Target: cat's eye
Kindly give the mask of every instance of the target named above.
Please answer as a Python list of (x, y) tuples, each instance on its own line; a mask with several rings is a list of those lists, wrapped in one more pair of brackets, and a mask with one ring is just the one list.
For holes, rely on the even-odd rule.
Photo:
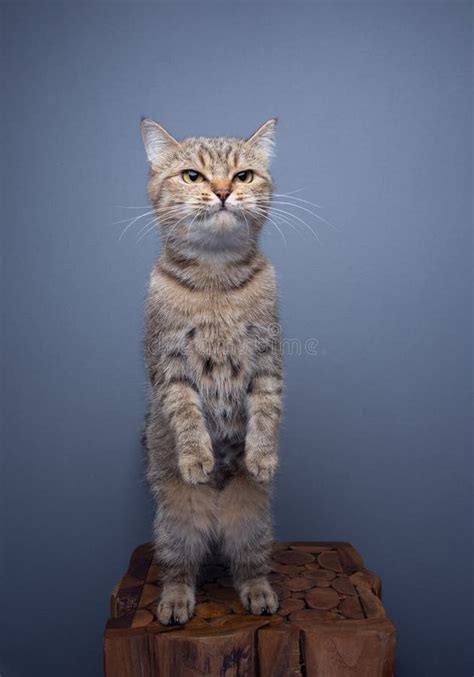
[(250, 183), (253, 179), (253, 171), (251, 170), (245, 170), (237, 173), (234, 177), (234, 179), (243, 183)]
[(182, 171), (182, 177), (185, 182), (190, 184), (193, 183), (198, 183), (203, 182), (205, 177), (199, 172), (195, 170), (190, 169)]

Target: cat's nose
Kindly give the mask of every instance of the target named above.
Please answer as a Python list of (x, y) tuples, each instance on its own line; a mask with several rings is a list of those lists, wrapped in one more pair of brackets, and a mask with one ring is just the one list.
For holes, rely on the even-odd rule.
[(226, 199), (230, 195), (231, 191), (228, 188), (224, 188), (220, 187), (222, 188), (216, 188), (214, 191), (215, 193), (219, 198), (222, 202), (224, 204)]

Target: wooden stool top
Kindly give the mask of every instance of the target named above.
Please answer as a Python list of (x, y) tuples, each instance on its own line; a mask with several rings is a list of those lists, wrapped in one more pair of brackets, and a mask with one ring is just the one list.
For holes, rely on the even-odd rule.
[[(219, 562), (205, 565), (198, 585), (195, 616), (183, 626), (163, 626), (157, 621), (155, 613), (160, 593), (159, 566), (154, 562), (151, 544), (140, 545), (132, 555), (128, 570), (112, 592), (111, 615), (105, 629), (105, 657), (107, 677), (136, 674), (130, 669), (120, 672), (118, 661), (130, 661), (129, 651), (133, 653), (138, 675), (168, 675), (219, 674), (227, 664), (225, 675), (314, 675), (332, 677), (351, 675), (392, 677), (395, 631), (381, 604), (381, 583), (378, 576), (365, 568), (361, 557), (348, 542), (290, 542), (274, 544), (269, 579), (279, 597), (280, 607), (273, 616), (252, 616), (241, 605), (225, 566)], [(182, 661), (191, 648), (196, 671)], [(236, 642), (241, 652), (236, 652)]]

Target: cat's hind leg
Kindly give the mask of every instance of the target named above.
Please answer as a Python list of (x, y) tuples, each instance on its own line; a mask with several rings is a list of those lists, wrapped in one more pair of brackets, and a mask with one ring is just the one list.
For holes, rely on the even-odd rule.
[(160, 566), (163, 588), (157, 611), (157, 618), (161, 624), (182, 624), (187, 622), (194, 612), (195, 602), (195, 582), (199, 567), (209, 548), (211, 540), (215, 532), (215, 523), (216, 491), (208, 486), (190, 486), (177, 478), (163, 482), (156, 493), (157, 501), (157, 509), (154, 522), (154, 535), (155, 557)]
[(219, 495), (218, 510), (218, 529), (223, 552), (229, 560), (235, 586), (244, 607), (253, 614), (259, 615), (275, 613), (278, 607), (278, 599), (267, 579), (272, 540), (270, 501), (270, 487), (258, 483), (246, 473), (242, 473), (232, 479)]

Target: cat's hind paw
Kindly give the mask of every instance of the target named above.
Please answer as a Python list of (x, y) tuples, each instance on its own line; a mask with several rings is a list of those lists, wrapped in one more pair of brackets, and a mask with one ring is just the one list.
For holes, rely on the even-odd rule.
[(277, 596), (265, 577), (248, 580), (239, 586), (239, 593), (240, 599), (245, 609), (255, 615), (259, 615), (274, 614), (277, 610), (279, 605)]
[(186, 623), (192, 616), (194, 612), (195, 602), (195, 595), (193, 589), (188, 584), (179, 584), (165, 585), (157, 609), (157, 617), (159, 622), (164, 625), (174, 624), (178, 625)]

